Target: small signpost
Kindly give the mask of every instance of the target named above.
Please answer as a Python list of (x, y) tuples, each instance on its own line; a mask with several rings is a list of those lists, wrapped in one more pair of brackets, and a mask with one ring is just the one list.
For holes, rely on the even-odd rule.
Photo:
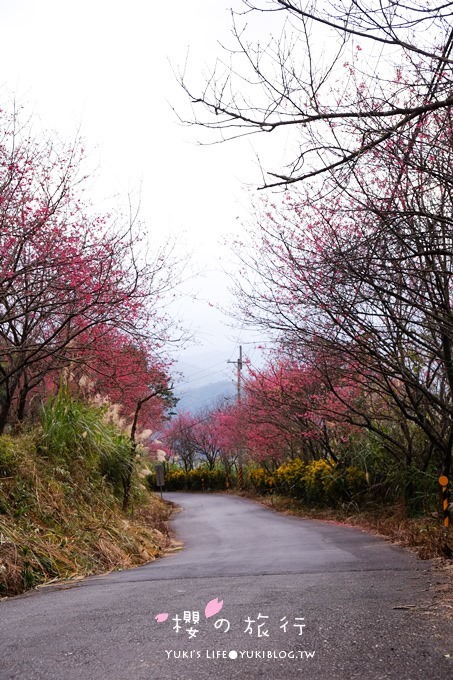
[(160, 493), (162, 499), (162, 488), (164, 487), (165, 483), (164, 467), (163, 464), (156, 464), (155, 466), (156, 482), (156, 487), (157, 485), (160, 489)]
[(443, 520), (443, 524), (445, 528), (449, 528), (449, 511), (448, 486), (449, 480), (445, 475), (441, 475), (438, 479), (440, 485), (442, 490), (442, 500)]

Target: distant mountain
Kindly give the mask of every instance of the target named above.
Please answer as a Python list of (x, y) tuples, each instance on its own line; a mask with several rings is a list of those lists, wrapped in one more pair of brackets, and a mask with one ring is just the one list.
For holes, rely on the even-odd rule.
[(224, 357), (229, 355), (221, 353), (220, 358), (218, 353), (207, 352), (199, 357), (193, 356), (192, 360), (188, 361), (181, 359), (176, 360), (172, 367), (172, 372), (176, 388), (181, 392), (191, 389), (195, 389), (209, 384), (224, 381), (234, 380), (235, 374), (234, 366), (229, 365)]
[(177, 412), (186, 411), (192, 413), (196, 413), (204, 409), (215, 407), (220, 401), (234, 399), (236, 394), (236, 388), (233, 381), (223, 380), (221, 381), (207, 384), (199, 387), (186, 390), (182, 389), (180, 392), (176, 390), (176, 395), (179, 399), (176, 409)]

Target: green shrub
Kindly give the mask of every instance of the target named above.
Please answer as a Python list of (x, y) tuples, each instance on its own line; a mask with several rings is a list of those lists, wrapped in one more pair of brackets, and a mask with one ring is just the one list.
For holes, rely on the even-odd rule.
[(43, 407), (41, 419), (43, 432), (39, 446), (40, 453), (57, 463), (73, 464), (77, 459), (83, 459), (85, 467), (95, 468), (98, 464), (105, 445), (105, 437), (106, 427), (102, 421), (102, 410), (88, 405), (71, 397), (67, 386), (62, 386), (54, 397)]
[(2, 435), (0, 438), (0, 478), (14, 475), (16, 473), (18, 462), (18, 456), (13, 438), (7, 435)]
[(430, 512), (437, 509), (437, 501), (439, 497), (438, 470), (430, 468), (426, 473), (418, 469), (413, 465), (401, 466), (394, 463), (388, 466), (382, 486), (388, 499), (394, 501), (403, 501), (409, 514), (416, 515), (423, 513)]
[(350, 466), (346, 468), (345, 474), (346, 488), (349, 495), (353, 496), (357, 494), (360, 494), (366, 491), (368, 487), (367, 479), (366, 475), (364, 471), (355, 466)]
[(130, 472), (131, 460), (131, 441), (129, 437), (123, 434), (118, 432), (112, 427), (105, 426), (104, 437), (104, 441), (99, 453), (99, 469), (101, 474), (111, 485), (116, 495), (122, 494), (124, 490), (124, 484), (127, 479)]
[[(113, 425), (104, 421), (104, 410), (72, 398), (67, 387), (62, 386), (56, 396), (47, 403), (42, 412), (42, 434), (38, 446), (39, 453), (49, 459), (58, 467), (69, 470), (73, 479), (87, 476), (93, 480), (104, 478), (111, 486), (115, 494), (124, 498), (126, 487), (131, 491), (130, 483), (132, 482), (131, 471), (133, 474), (132, 444), (129, 437)], [(138, 488), (135, 483), (133, 491)]]

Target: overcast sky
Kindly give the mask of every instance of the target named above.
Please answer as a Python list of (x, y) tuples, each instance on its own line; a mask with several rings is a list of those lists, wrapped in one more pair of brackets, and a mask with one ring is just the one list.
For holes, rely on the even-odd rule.
[[(2, 66), (0, 84), (4, 108), (14, 97), (41, 126), (71, 140), (80, 128), (97, 179), (92, 186), (93, 198), (100, 208), (126, 201), (128, 194), (141, 195), (143, 218), (150, 227), (151, 239), (177, 236), (181, 251), (191, 253), (191, 269), (203, 273), (186, 284), (175, 310), (192, 330), (200, 344), (185, 351), (184, 361), (195, 364), (194, 381), (204, 377), (200, 365), (213, 380), (232, 375), (233, 367), (225, 362), (237, 357), (239, 343), (244, 343), (244, 350), (256, 358), (251, 339), (237, 323), (233, 329), (215, 307), (228, 304), (228, 280), (221, 271), (232, 257), (226, 245), (246, 217), (249, 199), (244, 184), (259, 184), (260, 175), (250, 138), (245, 141), (211, 146), (199, 146), (200, 130), (180, 125), (170, 106), (187, 113), (187, 100), (171, 71), (184, 63), (189, 47), (191, 79), (201, 83), (219, 51), (218, 41), (230, 40), (230, 0), (175, 0), (165, 3), (156, 3), (145, 0), (64, 0), (0, 0), (0, 19), (2, 27), (0, 54)], [(186, 296), (192, 292), (197, 295), (198, 301)]]

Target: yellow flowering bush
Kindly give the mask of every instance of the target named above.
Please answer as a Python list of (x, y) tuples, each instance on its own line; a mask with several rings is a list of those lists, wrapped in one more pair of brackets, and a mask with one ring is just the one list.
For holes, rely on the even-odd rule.
[(367, 488), (366, 474), (358, 468), (353, 466), (344, 468), (335, 466), (333, 462), (322, 458), (305, 464), (300, 458), (285, 462), (279, 466), (275, 472), (271, 474), (262, 468), (254, 468), (250, 473), (250, 481), (256, 490), (261, 493), (266, 493), (274, 489), (282, 494), (297, 498), (308, 504), (313, 503), (327, 505), (335, 505), (340, 502), (349, 501), (353, 495), (359, 493)]
[(346, 469), (345, 478), (348, 492), (351, 494), (359, 493), (367, 488), (367, 480), (365, 472), (361, 470), (355, 466), (351, 466)]
[(335, 482), (335, 471), (331, 463), (324, 459), (320, 459), (312, 462), (307, 465), (305, 474), (306, 494), (307, 500), (322, 502), (328, 499), (325, 497), (333, 493)]
[(199, 467), (189, 471), (187, 474), (187, 484), (189, 489), (194, 491), (215, 490), (222, 490), (226, 488), (226, 480), (225, 471), (218, 469), (210, 470), (204, 467)]
[(165, 473), (165, 488), (168, 490), (180, 490), (185, 488), (186, 484), (186, 476), (183, 470), (175, 470), (170, 470)]
[(305, 491), (306, 483), (305, 479), (306, 469), (306, 464), (300, 459), (295, 459), (281, 464), (274, 474), (275, 480), (275, 484), (282, 493), (298, 498), (303, 498)]
[[(271, 472), (260, 466), (249, 467), (247, 486), (254, 488), (258, 493), (265, 494), (275, 491), (281, 494), (296, 498), (308, 504), (335, 505), (340, 502), (349, 501), (351, 497), (367, 489), (367, 482), (365, 473), (357, 467), (337, 467), (330, 460), (321, 459), (306, 463), (299, 458), (287, 461)], [(186, 473), (180, 469), (169, 469), (165, 475), (165, 489), (170, 490), (187, 489), (197, 491), (224, 490), (228, 487), (225, 471), (221, 468), (210, 470), (206, 467), (198, 467)], [(150, 488), (155, 488), (155, 474), (150, 474), (148, 481)], [(237, 483), (235, 478), (230, 480), (234, 487)]]
[(270, 474), (263, 468), (260, 467), (251, 469), (249, 473), (249, 481), (256, 491), (260, 493), (265, 493), (271, 491), (275, 485), (275, 480), (273, 479), (273, 475)]

